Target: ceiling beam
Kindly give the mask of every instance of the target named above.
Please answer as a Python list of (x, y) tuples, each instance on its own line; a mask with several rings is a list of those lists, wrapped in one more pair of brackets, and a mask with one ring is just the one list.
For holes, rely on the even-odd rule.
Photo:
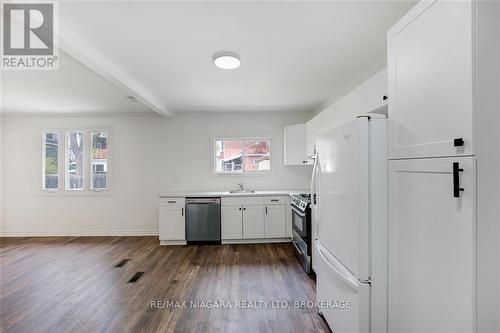
[(59, 34), (55, 37), (59, 44), (58, 47), (72, 57), (109, 82), (128, 95), (132, 96), (152, 110), (165, 117), (172, 117), (172, 112), (168, 110), (165, 104), (158, 99), (146, 89), (135, 81), (133, 78), (107, 58), (95, 48), (89, 44), (59, 20)]

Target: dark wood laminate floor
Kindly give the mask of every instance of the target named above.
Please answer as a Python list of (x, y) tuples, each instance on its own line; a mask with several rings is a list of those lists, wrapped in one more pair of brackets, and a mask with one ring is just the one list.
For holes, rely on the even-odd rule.
[[(46, 237), (42, 238), (0, 238), (0, 332), (7, 332), (329, 332), (328, 327), (313, 308), (294, 308), (292, 302), (298, 300), (315, 300), (314, 283), (304, 272), (295, 258), (291, 244), (230, 245), (204, 245), (173, 247), (159, 245), (156, 237)], [(291, 308), (274, 310), (269, 302), (266, 308), (242, 309), (243, 304), (236, 301), (287, 301)], [(203, 306), (202, 301), (230, 301), (219, 306), (231, 304), (231, 308), (189, 308), (189, 301), (198, 301), (199, 306)], [(158, 305), (169, 307), (169, 303), (156, 303), (152, 308), (151, 301), (187, 301), (188, 308), (153, 308)], [(138, 271), (146, 272), (136, 283), (126, 283)], [(131, 258), (122, 268), (113, 267), (124, 258)]]

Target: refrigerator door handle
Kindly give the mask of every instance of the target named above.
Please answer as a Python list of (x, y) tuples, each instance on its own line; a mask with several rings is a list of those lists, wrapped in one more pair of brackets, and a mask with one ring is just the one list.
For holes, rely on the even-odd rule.
[(316, 178), (316, 172), (318, 160), (318, 156), (317, 154), (312, 157), (313, 161), (313, 167), (311, 181), (311, 199), (312, 205), (315, 205), (316, 203), (316, 195), (315, 190), (316, 190), (315, 186)]
[(356, 291), (358, 291), (360, 285), (360, 281), (353, 277), (352, 274), (345, 269), (340, 262), (334, 258), (328, 259), (327, 256), (330, 257), (329, 255), (325, 255), (326, 249), (316, 241), (316, 247), (320, 255), (326, 264), (339, 276), (353, 289)]

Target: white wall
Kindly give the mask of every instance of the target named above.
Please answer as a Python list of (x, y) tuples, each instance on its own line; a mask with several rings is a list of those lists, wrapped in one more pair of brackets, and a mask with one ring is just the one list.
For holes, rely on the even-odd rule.
[[(2, 132), (3, 134), (2, 127), (2, 119), (3, 121), (2, 115), (2, 111), (0, 108), (0, 230), (2, 230), (2, 218), (3, 214), (2, 205), (3, 199), (2, 201), (3, 193), (2, 187), (3, 189), (2, 182), (3, 177), (2, 174), (2, 163), (3, 158), (2, 149)], [(0, 100), (0, 104), (1, 106), (1, 102)]]
[[(4, 115), (2, 126), (3, 136), (2, 149), (4, 182), (3, 193), (3, 215), (2, 235), (132, 235), (157, 234), (157, 196), (165, 192), (174, 190), (227, 190), (237, 188), (237, 183), (243, 181), (246, 187), (259, 190), (270, 189), (307, 189), (309, 185), (310, 168), (301, 166), (283, 167), (283, 131), (285, 126), (305, 122), (308, 113), (285, 113), (190, 113), (167, 119), (155, 116), (79, 117)], [(85, 195), (72, 196), (61, 193), (50, 195), (41, 191), (41, 151), (40, 132), (45, 129), (68, 127), (114, 127), (114, 193), (105, 196)], [(216, 176), (211, 174), (212, 136), (272, 136), (272, 173), (264, 176)]]

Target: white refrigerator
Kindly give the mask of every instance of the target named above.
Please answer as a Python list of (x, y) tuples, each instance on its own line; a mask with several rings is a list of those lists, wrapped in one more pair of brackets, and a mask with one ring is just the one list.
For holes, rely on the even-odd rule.
[(362, 116), (351, 122), (322, 134), (317, 141), (316, 170), (316, 203), (317, 217), (316, 221), (315, 260), (317, 279), (317, 299), (320, 311), (334, 333), (353, 332), (387, 332), (387, 130), (385, 117), (380, 115)]

